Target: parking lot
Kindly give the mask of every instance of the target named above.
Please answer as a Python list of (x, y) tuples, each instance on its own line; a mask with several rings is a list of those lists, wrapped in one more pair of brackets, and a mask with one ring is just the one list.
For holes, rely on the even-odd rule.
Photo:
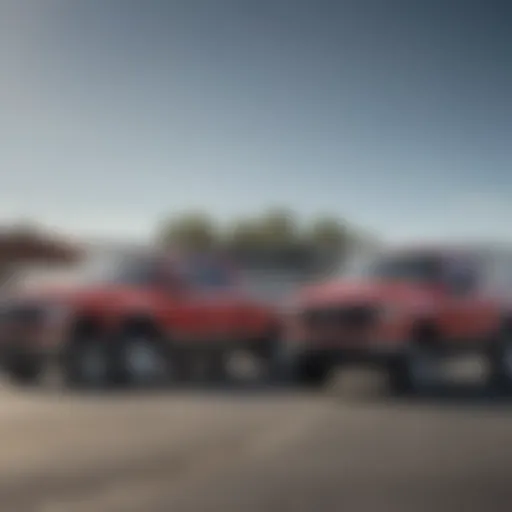
[(67, 394), (54, 389), (14, 390), (5, 384), (0, 392), (0, 434), (2, 442), (0, 473), (0, 495), (2, 510), (35, 511), (233, 511), (389, 510), (398, 511), (509, 510), (512, 497), (510, 478), (512, 467), (512, 401), (483, 395), (477, 388), (456, 388), (437, 397), (405, 401), (368, 397), (355, 399), (335, 384), (321, 392), (253, 388), (224, 390), (198, 388), (100, 396)]

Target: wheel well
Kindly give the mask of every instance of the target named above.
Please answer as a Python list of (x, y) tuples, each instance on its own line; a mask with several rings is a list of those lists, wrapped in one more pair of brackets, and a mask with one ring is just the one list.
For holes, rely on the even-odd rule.
[(82, 344), (93, 338), (103, 331), (103, 327), (99, 318), (91, 316), (82, 316), (75, 319), (70, 328), (67, 335), (61, 344), (59, 358), (63, 358), (64, 362), (69, 357), (71, 357), (75, 349)]
[(123, 319), (120, 324), (120, 331), (124, 333), (126, 332), (149, 333), (152, 335), (159, 335), (161, 334), (156, 322), (153, 318), (147, 315), (132, 315), (124, 318)]
[(441, 333), (439, 328), (434, 321), (430, 320), (422, 320), (413, 325), (411, 336), (412, 340), (413, 341), (422, 345), (426, 345), (433, 346), (438, 344), (441, 340)]
[(512, 313), (509, 312), (504, 315), (501, 324), (503, 330), (512, 332)]
[(76, 339), (77, 336), (87, 334), (96, 333), (102, 330), (102, 326), (100, 320), (95, 318), (87, 316), (88, 317), (80, 317), (76, 319), (72, 326), (71, 331), (71, 339)]

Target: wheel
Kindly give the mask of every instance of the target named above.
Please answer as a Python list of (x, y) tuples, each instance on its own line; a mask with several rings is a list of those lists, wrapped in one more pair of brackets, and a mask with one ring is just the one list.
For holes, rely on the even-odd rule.
[(283, 343), (278, 329), (273, 329), (268, 335), (258, 342), (251, 344), (248, 351), (257, 366), (258, 379), (267, 383), (275, 384), (284, 382), (287, 372), (285, 371), (287, 360), (286, 362), (285, 344)]
[(119, 339), (114, 342), (112, 354), (112, 370), (114, 382), (119, 385), (133, 387), (152, 387), (166, 383), (171, 372), (169, 351), (165, 349), (165, 345), (158, 335), (149, 329), (127, 329), (122, 334)]
[(498, 390), (507, 392), (508, 393), (512, 391), (512, 327), (507, 326), (499, 333), (498, 338), (494, 344), (489, 355), (490, 371), (490, 384)]
[(322, 387), (326, 382), (329, 376), (331, 368), (330, 364), (321, 358), (310, 356), (298, 356), (292, 364), (291, 372), (294, 381), (301, 385), (314, 388)]
[(404, 354), (390, 364), (389, 371), (390, 386), (393, 393), (400, 394), (414, 394), (427, 392), (431, 390), (437, 382), (437, 359), (431, 346), (427, 344), (414, 342), (409, 345)]
[(37, 357), (19, 357), (12, 359), (5, 364), (4, 370), (10, 381), (16, 385), (27, 386), (38, 384), (43, 374), (44, 365), (41, 359)]
[(287, 358), (286, 347), (284, 343), (278, 339), (273, 341), (268, 352), (264, 358), (265, 375), (267, 379), (271, 384), (282, 385), (289, 384), (292, 376), (292, 366)]

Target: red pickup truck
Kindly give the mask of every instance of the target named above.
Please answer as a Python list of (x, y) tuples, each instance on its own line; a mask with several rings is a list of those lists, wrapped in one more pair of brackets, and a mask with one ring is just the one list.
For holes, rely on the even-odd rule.
[(158, 382), (171, 376), (181, 379), (190, 377), (196, 356), (201, 356), (207, 363), (210, 373), (218, 377), (225, 377), (226, 357), (238, 350), (248, 351), (265, 363), (271, 364), (278, 341), (279, 319), (270, 307), (254, 299), (243, 290), (233, 270), (218, 258), (141, 253), (94, 263), (90, 261), (71, 272), (64, 272), (59, 279), (52, 275), (47, 279), (29, 278), (0, 302), (0, 332), (3, 369), (14, 381), (26, 383), (36, 382), (50, 365), (56, 365), (67, 384), (100, 387), (113, 384), (143, 384)]
[(375, 365), (388, 370), (392, 387), (397, 391), (417, 391), (427, 389), (437, 383), (439, 362), (446, 357), (474, 351), (488, 359), (492, 380), (509, 389), (512, 383), (512, 252), (502, 249), (467, 245), (456, 247), (415, 247), (390, 250), (355, 267), (344, 271), (339, 277), (308, 287), (292, 298), (287, 307), (284, 336), (288, 362), (297, 381), (311, 385), (320, 385), (325, 381), (332, 367), (349, 363), (361, 363)]

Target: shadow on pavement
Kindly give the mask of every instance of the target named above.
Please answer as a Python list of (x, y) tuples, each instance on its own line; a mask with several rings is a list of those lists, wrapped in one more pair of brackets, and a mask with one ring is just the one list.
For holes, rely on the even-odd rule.
[(512, 395), (485, 386), (472, 384), (447, 384), (420, 394), (398, 395), (393, 395), (385, 389), (373, 390), (369, 392), (348, 392), (341, 387), (328, 389), (329, 395), (342, 403), (349, 403), (353, 405), (372, 405), (414, 407), (416, 409), (420, 407), (453, 408), (464, 407), (482, 411), (496, 409), (501, 411), (508, 410), (512, 413)]
[(369, 390), (363, 386), (363, 390), (359, 389), (348, 389), (334, 381), (321, 388), (311, 389), (288, 383), (272, 383), (257, 381), (232, 381), (224, 382), (192, 381), (184, 383), (174, 382), (150, 388), (75, 390), (65, 389), (60, 386), (18, 387), (7, 385), (6, 389), (14, 393), (26, 393), (70, 397), (94, 397), (99, 398), (155, 396), (183, 397), (206, 396), (229, 398), (270, 397), (308, 397), (313, 400), (334, 399), (341, 404), (422, 406), (455, 407), (463, 406), (484, 409), (495, 408), (512, 410), (512, 393), (505, 393), (481, 384), (467, 384), (451, 383), (440, 386), (427, 393), (405, 396), (394, 396), (388, 390), (385, 384), (374, 386)]
[(469, 406), (510, 408), (512, 413), (512, 395), (493, 389), (488, 388), (484, 386), (472, 385), (447, 385), (422, 395), (397, 398), (395, 399), (404, 403), (434, 405), (453, 406)]

